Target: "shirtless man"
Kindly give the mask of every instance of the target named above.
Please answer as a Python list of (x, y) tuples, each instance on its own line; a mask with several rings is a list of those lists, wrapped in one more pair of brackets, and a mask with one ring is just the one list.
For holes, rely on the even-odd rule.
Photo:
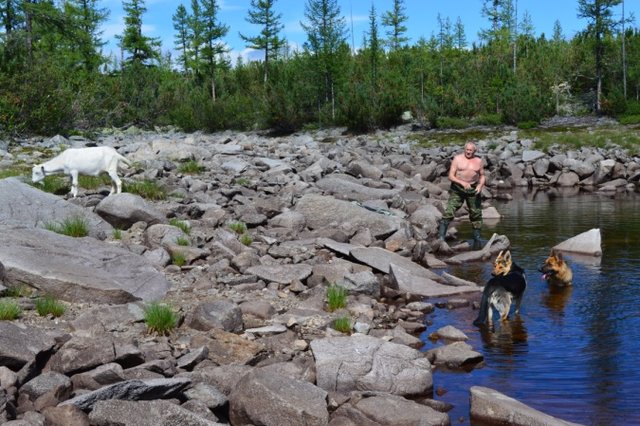
[(456, 155), (452, 161), (449, 172), (448, 177), (451, 182), (451, 186), (449, 192), (450, 197), (442, 219), (439, 224), (439, 238), (443, 243), (449, 223), (454, 219), (456, 212), (466, 201), (473, 230), (474, 250), (480, 247), (480, 230), (482, 226), (481, 191), (485, 184), (485, 179), (483, 163), (482, 159), (476, 156), (477, 146), (472, 142), (465, 143), (464, 153)]

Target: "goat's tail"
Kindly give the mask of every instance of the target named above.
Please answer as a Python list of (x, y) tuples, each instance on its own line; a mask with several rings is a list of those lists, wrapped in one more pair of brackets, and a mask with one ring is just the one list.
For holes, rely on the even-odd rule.
[(126, 165), (131, 166), (132, 162), (128, 159), (119, 153), (116, 152), (117, 158), (126, 164)]

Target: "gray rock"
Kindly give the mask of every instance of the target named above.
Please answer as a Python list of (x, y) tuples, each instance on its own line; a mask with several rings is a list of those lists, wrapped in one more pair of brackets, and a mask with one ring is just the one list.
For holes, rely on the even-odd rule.
[(289, 284), (295, 280), (304, 280), (311, 275), (312, 271), (311, 265), (305, 264), (280, 264), (278, 265), (260, 265), (249, 267), (245, 272), (249, 274), (255, 275), (264, 280), (284, 284)]
[(570, 252), (595, 256), (601, 256), (602, 254), (600, 228), (595, 228), (573, 237), (553, 247), (554, 249), (562, 251)]
[(0, 260), (6, 269), (6, 282), (13, 285), (26, 284), (57, 298), (73, 302), (124, 303), (137, 300), (156, 300), (162, 298), (171, 285), (166, 278), (142, 257), (117, 246), (103, 243), (92, 238), (72, 238), (41, 229), (12, 228), (0, 225), (0, 233), (3, 237), (3, 243), (0, 247)]
[(26, 364), (34, 361), (38, 357), (52, 349), (56, 343), (54, 339), (44, 331), (40, 329), (22, 324), (4, 321), (0, 321), (0, 364), (16, 371)]
[(241, 331), (243, 326), (242, 317), (242, 313), (237, 304), (227, 300), (215, 300), (217, 301), (205, 302), (198, 305), (192, 312), (188, 314), (185, 320), (186, 325), (197, 330), (207, 331), (214, 328), (222, 329), (231, 332), (237, 332)]
[(474, 365), (484, 360), (483, 355), (473, 350), (471, 346), (464, 342), (454, 342), (428, 351), (427, 355), (434, 365), (442, 365), (452, 369), (459, 369)]
[(507, 424), (517, 426), (577, 426), (577, 424), (564, 421), (541, 412), (530, 407), (510, 397), (492, 389), (473, 385), (470, 389), (470, 412), (471, 418), (478, 421), (499, 424)]
[(457, 294), (481, 291), (481, 288), (475, 285), (470, 285), (454, 286), (441, 284), (429, 278), (415, 275), (409, 270), (399, 265), (392, 264), (390, 266), (390, 279), (395, 288), (402, 292), (427, 297), (442, 297)]
[(95, 208), (95, 212), (103, 218), (113, 226), (120, 229), (127, 229), (136, 222), (143, 221), (150, 225), (158, 223), (166, 222), (165, 216), (153, 206), (148, 203), (140, 196), (136, 194), (126, 193), (120, 193), (104, 198)]
[(180, 425), (199, 426), (213, 426), (222, 424), (204, 418), (193, 412), (171, 402), (167, 401), (141, 401), (110, 400), (106, 401), (98, 401), (89, 415), (89, 419), (92, 425), (101, 426), (122, 425), (151, 426), (176, 426)]
[(89, 236), (102, 240), (111, 235), (113, 230), (112, 226), (97, 215), (58, 196), (44, 192), (24, 183), (17, 178), (12, 177), (0, 180), (0, 221), (0, 225), (8, 225), (12, 227), (43, 228), (48, 224), (59, 224), (68, 219), (81, 218), (86, 221), (88, 226)]
[(368, 336), (355, 335), (348, 337), (337, 337), (312, 340), (311, 346), (316, 362), (317, 385), (326, 390), (345, 393), (356, 390), (362, 390), (386, 392), (396, 395), (417, 395), (432, 389), (433, 382), (430, 362), (418, 351), (408, 347)]
[(230, 424), (278, 425), (285, 424), (326, 425), (329, 421), (329, 415), (326, 402), (327, 392), (308, 382), (286, 377), (268, 369), (256, 369), (242, 378), (229, 397), (230, 407)]
[(130, 380), (103, 387), (97, 390), (84, 394), (78, 396), (63, 402), (58, 406), (73, 405), (84, 411), (88, 411), (93, 409), (94, 405), (100, 401), (111, 400), (134, 400), (165, 399), (177, 396), (191, 384), (191, 380), (187, 378), (173, 378), (166, 379)]

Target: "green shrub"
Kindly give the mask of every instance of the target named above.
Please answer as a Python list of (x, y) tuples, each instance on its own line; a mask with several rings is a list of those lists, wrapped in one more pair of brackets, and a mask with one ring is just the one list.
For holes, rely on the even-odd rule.
[(253, 240), (251, 236), (247, 233), (241, 234), (240, 241), (243, 245), (248, 246), (252, 244)]
[(157, 182), (150, 180), (142, 180), (144, 181), (124, 182), (123, 185), (123, 191), (136, 194), (146, 199), (155, 200), (162, 200), (166, 199), (166, 193), (165, 189), (160, 186)]
[(185, 174), (197, 174), (202, 172), (206, 169), (204, 167), (200, 165), (197, 161), (193, 160), (189, 160), (185, 162), (182, 162), (178, 167), (178, 172)]
[(89, 225), (87, 220), (83, 217), (79, 216), (69, 218), (65, 219), (62, 223), (58, 224), (49, 222), (45, 224), (45, 229), (55, 232), (59, 234), (65, 235), (73, 237), (86, 237), (89, 233)]
[(348, 291), (339, 285), (331, 284), (327, 289), (327, 299), (328, 311), (332, 312), (338, 309), (344, 308), (346, 306)]
[(640, 124), (640, 114), (636, 114), (638, 115), (625, 115), (621, 116), (618, 120), (619, 120), (620, 124), (627, 125)]
[(182, 221), (176, 218), (172, 218), (169, 220), (169, 224), (178, 228), (182, 230), (185, 234), (189, 235), (191, 231), (191, 229), (188, 223), (184, 221)]
[(149, 333), (156, 333), (161, 335), (165, 335), (172, 331), (177, 326), (178, 320), (178, 316), (171, 307), (165, 304), (157, 303), (152, 303), (144, 308), (144, 319)]
[(517, 123), (517, 127), (522, 130), (526, 130), (535, 128), (536, 126), (537, 128), (537, 123), (534, 121), (523, 121)]
[(247, 230), (246, 224), (242, 222), (232, 222), (227, 226), (237, 234), (244, 234)]
[(13, 301), (5, 300), (0, 299), (0, 320), (13, 320), (19, 317), (22, 311), (20, 307), (17, 303)]
[(349, 318), (345, 316), (337, 318), (332, 321), (332, 328), (343, 333), (350, 333), (351, 331), (351, 322)]
[(468, 121), (460, 118), (454, 117), (438, 117), (435, 124), (436, 127), (442, 129), (463, 129), (469, 126)]
[(60, 317), (65, 313), (66, 309), (65, 305), (61, 302), (51, 296), (44, 296), (36, 300), (35, 305), (36, 310), (40, 316), (45, 316), (51, 314), (55, 317)]
[(493, 126), (497, 126), (502, 124), (502, 118), (500, 114), (483, 114), (474, 118), (473, 122), (477, 125)]

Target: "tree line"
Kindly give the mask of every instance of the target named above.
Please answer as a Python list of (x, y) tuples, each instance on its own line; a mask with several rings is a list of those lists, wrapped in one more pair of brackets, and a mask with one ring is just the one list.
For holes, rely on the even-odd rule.
[(400, 125), (404, 111), (429, 127), (455, 127), (476, 124), (531, 126), (550, 116), (596, 113), (640, 121), (640, 33), (631, 16), (624, 16), (624, 0), (576, 0), (576, 14), (587, 22), (584, 29), (568, 40), (557, 20), (552, 34), (537, 36), (529, 14), (517, 14), (517, 0), (483, 0), (482, 14), (488, 22), (477, 43), (468, 43), (463, 22), (434, 15), (438, 30), (410, 45), (406, 25), (408, 18), (404, 0), (393, 0), (391, 10), (379, 11), (371, 4), (368, 26), (358, 50), (349, 44), (347, 23), (336, 0), (305, 0), (303, 28), (307, 37), (302, 49), (293, 51), (282, 34), (283, 26), (277, 0), (252, 0), (246, 18), (248, 24), (240, 35), (248, 47), (261, 52), (261, 61), (232, 60), (224, 40), (231, 28), (219, 19), (220, 0), (195, 0), (177, 7), (172, 19), (177, 57), (161, 51), (160, 41), (143, 33), (145, 0), (123, 0), (126, 27), (117, 37), (121, 57), (105, 57), (100, 29), (109, 12), (98, 7), (98, 0), (0, 0), (0, 132), (6, 134), (71, 134), (108, 126), (121, 127), (135, 125), (145, 128), (172, 125), (187, 131), (203, 131), (266, 129), (283, 133), (323, 126), (345, 126), (355, 133)]

